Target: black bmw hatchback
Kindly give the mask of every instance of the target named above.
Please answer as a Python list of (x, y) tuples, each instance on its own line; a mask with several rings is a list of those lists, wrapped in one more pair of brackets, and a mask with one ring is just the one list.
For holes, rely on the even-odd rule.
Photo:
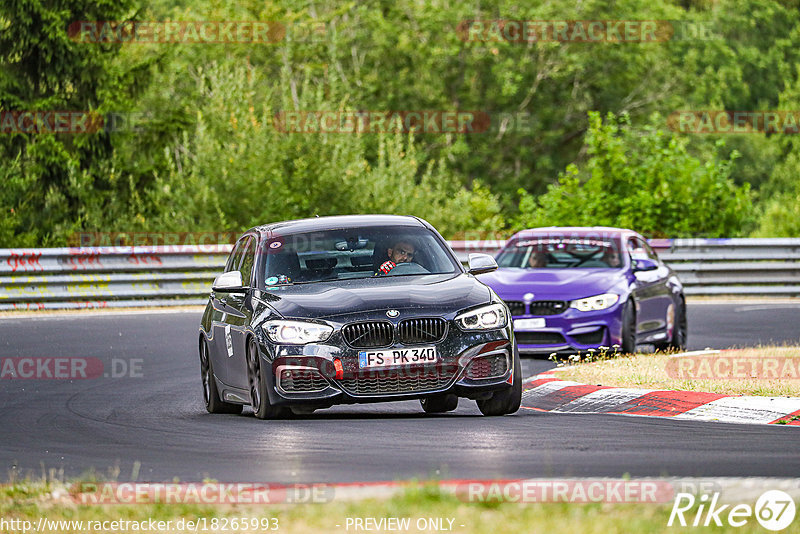
[(200, 327), (199, 350), (204, 398), (207, 410), (213, 413), (238, 413), (249, 404), (258, 418), (274, 418), (308, 413), (337, 404), (419, 399), (425, 413), (440, 413), (456, 409), (459, 397), (475, 400), (484, 415), (512, 414), (520, 408), (522, 376), (508, 308), (476, 275), (498, 268), (492, 257), (481, 254), (470, 255), (468, 270), (462, 267), (441, 235), (428, 223), (415, 217), (370, 215), (315, 218), (259, 226), (245, 232), (234, 247), (222, 274), (216, 278)]

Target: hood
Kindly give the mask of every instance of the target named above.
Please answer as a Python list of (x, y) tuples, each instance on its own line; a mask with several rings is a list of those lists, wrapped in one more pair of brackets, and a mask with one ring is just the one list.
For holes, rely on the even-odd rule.
[(538, 269), (502, 268), (493, 272), (478, 276), (480, 280), (490, 287), (504, 300), (522, 300), (525, 293), (534, 293), (534, 300), (574, 300), (608, 292), (617, 286), (625, 284), (625, 271), (620, 269)]
[(422, 309), (434, 315), (448, 315), (465, 308), (490, 302), (491, 292), (487, 287), (472, 276), (460, 273), (456, 274), (370, 278), (273, 287), (261, 292), (262, 298), (282, 316), (290, 318), (323, 318), (377, 311), (383, 312), (391, 308), (401, 310)]

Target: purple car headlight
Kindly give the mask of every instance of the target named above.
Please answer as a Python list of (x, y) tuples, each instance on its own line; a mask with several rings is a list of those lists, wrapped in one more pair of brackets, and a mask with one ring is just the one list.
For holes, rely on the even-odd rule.
[(504, 304), (493, 304), (462, 313), (455, 317), (456, 324), (463, 330), (485, 330), (498, 329), (506, 327), (508, 323), (508, 316)]
[(619, 298), (619, 295), (611, 293), (607, 293), (572, 301), (570, 307), (578, 310), (582, 312), (595, 311), (601, 310), (609, 308), (618, 302)]

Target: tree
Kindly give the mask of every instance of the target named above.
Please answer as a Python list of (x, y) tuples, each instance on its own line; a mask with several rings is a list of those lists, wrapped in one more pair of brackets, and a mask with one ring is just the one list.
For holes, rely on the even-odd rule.
[(520, 212), (516, 227), (585, 225), (612, 226), (632, 228), (650, 237), (728, 237), (737, 235), (750, 223), (753, 211), (751, 194), (748, 186), (736, 186), (729, 177), (737, 153), (725, 160), (715, 155), (704, 161), (690, 154), (687, 148), (687, 139), (658, 128), (664, 121), (659, 115), (652, 115), (649, 125), (634, 129), (626, 115), (618, 117), (610, 113), (602, 120), (599, 113), (593, 111), (589, 116), (589, 126), (584, 147), (589, 157), (583, 166), (571, 165), (559, 176), (558, 183), (550, 186), (546, 193), (537, 198), (521, 190)]
[[(205, 66), (196, 78), (203, 103), (197, 111), (196, 128), (167, 153), (173, 154), (168, 171), (158, 177), (144, 204), (148, 209), (144, 224), (179, 231), (189, 227), (199, 230), (233, 230), (274, 221), (312, 216), (358, 213), (411, 214), (427, 219), (446, 235), (462, 231), (504, 229), (498, 200), (486, 189), (478, 184), (471, 190), (464, 190), (443, 159), (430, 158), (421, 152), (412, 135), (401, 133), (311, 133), (286, 131), (274, 124), (281, 110), (321, 110), (330, 105), (322, 90), (306, 86), (296, 91), (299, 99), (295, 104), (289, 83), (270, 85), (265, 74), (248, 65), (211, 64)], [(354, 111), (345, 102), (336, 111)], [(368, 147), (373, 142), (378, 145), (374, 158)], [(289, 74), (285, 69), (282, 74), (284, 81)], [(281, 102), (274, 108), (269, 102)]]
[[(136, 84), (124, 85), (125, 77), (111, 64), (118, 51), (118, 45), (76, 42), (70, 38), (67, 29), (75, 21), (119, 20), (128, 15), (132, 0), (65, 0), (44, 3), (39, 0), (9, 0), (0, 4), (0, 21), (6, 22), (0, 36), (0, 110), (7, 112), (49, 112), (58, 111), (89, 112), (120, 111), (128, 103)], [(79, 228), (90, 204), (102, 204), (117, 193), (117, 188), (107, 173), (113, 149), (110, 134), (102, 129), (94, 133), (45, 133), (41, 131), (13, 133), (0, 137), (0, 154), (5, 162), (14, 162), (4, 172), (14, 178), (13, 184), (25, 184), (22, 188), (11, 187), (3, 196), (0, 208), (6, 217), (3, 224), (6, 243), (37, 241), (40, 245), (63, 243), (68, 235)]]

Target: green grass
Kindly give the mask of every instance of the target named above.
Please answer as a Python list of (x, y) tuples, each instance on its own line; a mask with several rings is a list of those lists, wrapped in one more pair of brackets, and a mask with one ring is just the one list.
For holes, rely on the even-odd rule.
[[(217, 506), (149, 504), (133, 505), (75, 505), (58, 492), (64, 485), (18, 482), (3, 487), (0, 497), (0, 518), (28, 520), (34, 523), (42, 516), (50, 520), (100, 521), (121, 519), (135, 521), (192, 519), (205, 518), (209, 526), (213, 518), (277, 518), (278, 532), (300, 533), (311, 532), (359, 532), (347, 520), (357, 518), (411, 518), (409, 532), (420, 532), (416, 521), (427, 518), (442, 518), (447, 526), (451, 518), (454, 533), (523, 532), (577, 532), (589, 534), (650, 533), (673, 531), (699, 532), (709, 530), (701, 527), (666, 527), (672, 504), (572, 504), (566, 503), (520, 504), (506, 502), (466, 503), (452, 494), (440, 491), (436, 483), (413, 485), (386, 499), (338, 500), (323, 504), (277, 505), (231, 505)], [(713, 529), (718, 532), (765, 532), (753, 518), (742, 528), (724, 527)], [(796, 521), (784, 533), (800, 533), (800, 521)], [(235, 532), (267, 532), (263, 529), (240, 529)], [(61, 532), (80, 532), (64, 528)]]
[[(698, 391), (731, 395), (780, 396), (800, 397), (800, 378), (793, 375), (776, 378), (769, 375), (738, 378), (714, 377), (683, 377), (675, 374), (676, 358), (684, 358), (665, 353), (627, 355), (617, 356), (608, 350), (574, 357), (563, 363), (558, 375), (560, 379), (606, 386), (688, 391)], [(716, 358), (755, 360), (771, 359), (781, 361), (800, 358), (800, 346), (761, 346), (750, 348), (724, 351), (703, 357), (712, 361)], [(799, 362), (792, 365), (793, 370), (800, 367)]]

